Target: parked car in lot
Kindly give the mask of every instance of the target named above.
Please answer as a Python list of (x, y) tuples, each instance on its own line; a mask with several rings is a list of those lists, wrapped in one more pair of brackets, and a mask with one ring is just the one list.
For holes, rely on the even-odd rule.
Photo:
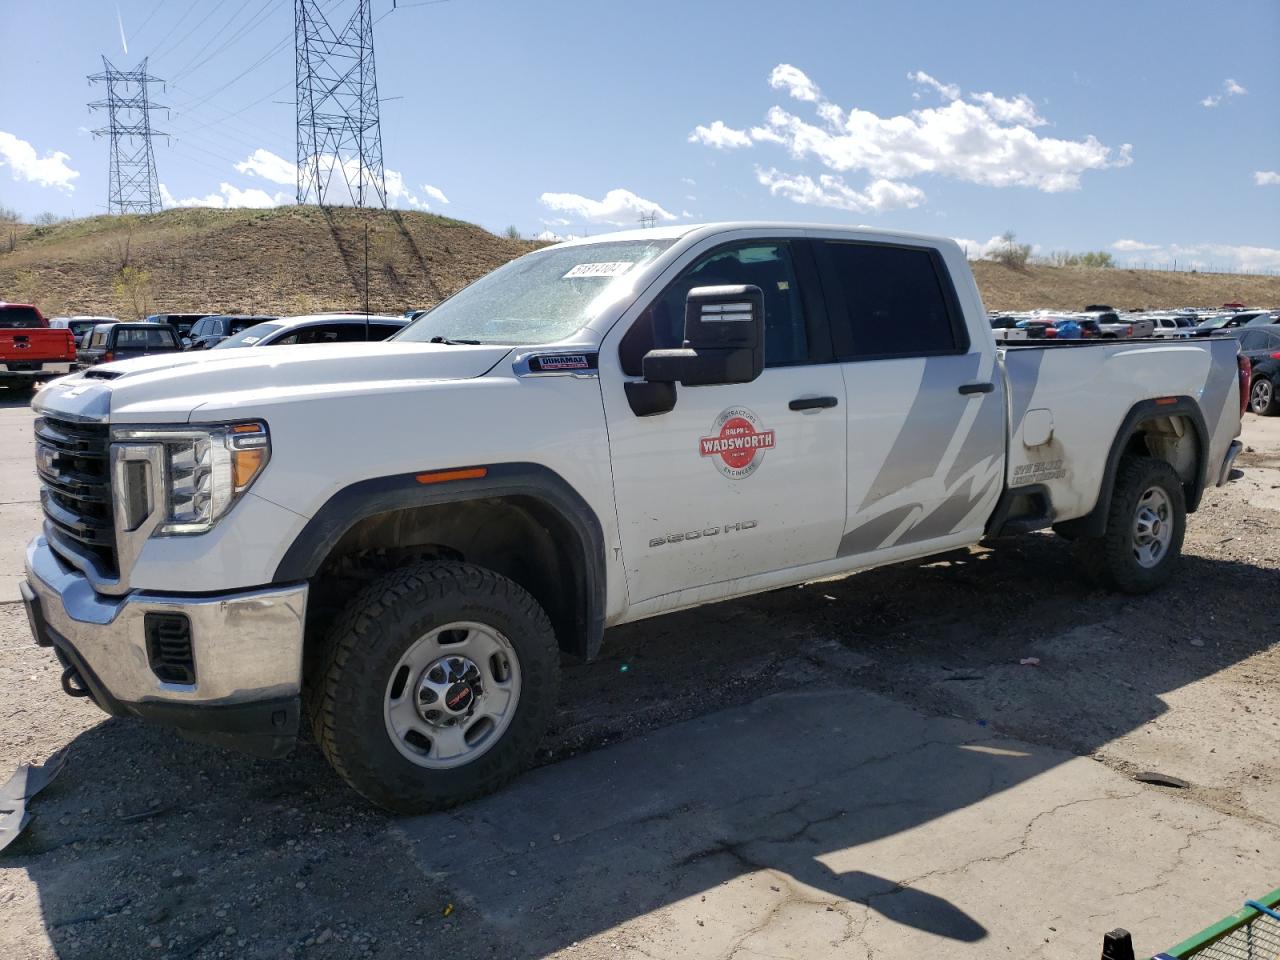
[(1240, 344), (1241, 354), (1252, 362), (1252, 383), (1250, 395), (1250, 408), (1254, 413), (1265, 416), (1280, 416), (1280, 326), (1243, 327), (1235, 332)]
[(292, 749), (304, 710), (332, 767), (368, 800), (399, 811), (438, 809), (497, 788), (531, 759), (556, 709), (561, 652), (597, 656), (607, 626), (1051, 527), (1076, 543), (1086, 567), (1119, 591), (1155, 590), (1174, 572), (1189, 513), (1232, 472), (1248, 376), (1232, 337), (1153, 345), (1104, 341), (995, 344), (965, 255), (955, 241), (864, 228), (741, 223), (658, 227), (550, 245), (512, 261), (455, 294), (386, 343), (350, 343), (335, 351), (301, 345), (138, 359), (59, 380), (36, 396), (36, 461), (43, 487), (44, 531), (29, 544), (23, 596), (37, 641), (57, 649), (66, 690), (89, 694), (105, 710), (176, 726), (194, 736), (281, 757)]
[(1096, 324), (1098, 329), (1097, 336), (1103, 339), (1125, 339), (1150, 337), (1154, 330), (1155, 324), (1150, 319), (1135, 317), (1121, 317), (1114, 309), (1086, 308), (1085, 312)]
[(142, 322), (166, 324), (174, 328), (181, 338), (189, 338), (192, 327), (200, 320), (213, 315), (206, 313), (171, 313), (167, 314), (153, 314), (145, 318)]
[(213, 315), (201, 319), (195, 322), (190, 331), (188, 349), (195, 350), (208, 349), (217, 345), (227, 338), (258, 324), (278, 318), (270, 316), (244, 315)]
[(77, 359), (79, 366), (83, 367), (163, 353), (175, 353), (181, 350), (180, 340), (175, 329), (167, 325), (148, 323), (116, 323), (98, 324), (93, 330), (86, 345), (77, 351)]
[(1192, 330), (1195, 325), (1190, 317), (1160, 315), (1148, 317), (1153, 323), (1152, 337), (1164, 339), (1184, 339), (1192, 336)]
[(30, 304), (15, 304), (0, 302), (0, 369), (0, 385), (21, 392), (30, 392), (37, 382), (59, 375), (62, 371), (45, 371), (46, 365), (75, 362), (75, 341), (70, 329), (52, 329), (37, 307)]
[(217, 344), (216, 349), (295, 344), (379, 341), (387, 339), (409, 323), (406, 317), (334, 313), (281, 318), (251, 326)]
[(57, 317), (50, 320), (50, 328), (69, 329), (78, 343), (85, 333), (89, 332), (97, 325), (101, 323), (111, 323), (118, 322), (118, 318), (109, 316), (100, 316), (79, 315), (68, 317)]
[(1260, 312), (1250, 314), (1242, 325), (1249, 327), (1264, 326), (1277, 324), (1280, 320), (1280, 316), (1273, 312), (1269, 311), (1258, 311)]

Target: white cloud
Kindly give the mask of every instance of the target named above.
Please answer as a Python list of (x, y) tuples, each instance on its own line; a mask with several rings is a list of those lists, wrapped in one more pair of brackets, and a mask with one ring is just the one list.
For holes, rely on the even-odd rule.
[(841, 177), (825, 174), (818, 177), (817, 181), (804, 174), (786, 174), (773, 169), (756, 169), (758, 183), (768, 188), (772, 195), (784, 197), (800, 204), (834, 208), (859, 213), (871, 211), (879, 212), (900, 208), (914, 208), (924, 201), (924, 192), (913, 185), (882, 179), (875, 180), (862, 192), (849, 186)]
[(1270, 185), (1280, 185), (1280, 172), (1272, 171), (1255, 171), (1254, 176), (1255, 184), (1259, 186)]
[(960, 89), (956, 84), (944, 84), (923, 71), (918, 70), (907, 73), (907, 79), (923, 86), (931, 87), (948, 100), (957, 100), (960, 96)]
[[(1171, 264), (1176, 261), (1178, 268), (1223, 271), (1280, 271), (1280, 249), (1258, 246), (1211, 243), (1183, 244), (1153, 244), (1134, 241), (1120, 241), (1112, 245), (1113, 249), (1136, 254), (1126, 260), (1126, 264)], [(1131, 244), (1121, 247), (1121, 243)]]
[(1021, 124), (1030, 127), (1046, 125), (1048, 121), (1038, 115), (1032, 100), (1023, 93), (1011, 99), (1002, 98), (990, 92), (971, 93), (970, 98), (983, 106), (992, 118), (1001, 123)]
[[(746, 131), (752, 143), (784, 146), (795, 160), (813, 159), (835, 174), (866, 173), (870, 183), (862, 191), (837, 178), (827, 181), (769, 170), (767, 178), (757, 178), (775, 194), (843, 209), (880, 210), (919, 205), (925, 198), (923, 191), (904, 182), (930, 174), (993, 187), (1024, 186), (1051, 193), (1079, 189), (1083, 172), (1130, 165), (1132, 146), (1108, 147), (1091, 135), (1076, 140), (1044, 136), (1034, 130), (1048, 123), (1025, 93), (1008, 98), (989, 92), (974, 93), (962, 100), (958, 86), (941, 82), (923, 71), (913, 71), (908, 78), (939, 91), (949, 102), (886, 117), (858, 108), (846, 109), (824, 98), (817, 84), (795, 66), (780, 63), (770, 74), (769, 85), (813, 106), (816, 117), (808, 120), (775, 105), (766, 112), (765, 122)], [(716, 121), (722, 129), (736, 135), (741, 132)]]
[(670, 221), (678, 218), (654, 202), (645, 199), (626, 189), (618, 188), (607, 192), (601, 201), (571, 193), (543, 193), (538, 200), (550, 210), (564, 213), (578, 221), (614, 225), (634, 225), (642, 215), (654, 214), (661, 220)]
[(233, 207), (256, 207), (260, 209), (273, 206), (282, 206), (293, 203), (293, 194), (281, 191), (272, 195), (264, 190), (253, 187), (242, 189), (231, 183), (218, 183), (218, 192), (201, 197), (188, 197), (178, 200), (162, 182), (160, 188), (160, 203), (166, 207), (183, 206), (205, 206), (223, 210)]
[(8, 132), (0, 131), (0, 167), (9, 166), (13, 180), (31, 182), (46, 187), (54, 187), (67, 193), (73, 192), (75, 187), (73, 181), (81, 174), (68, 166), (69, 155), (61, 151), (48, 152), (41, 158), (30, 143)]
[(997, 252), (1004, 249), (1008, 246), (1008, 241), (1001, 236), (994, 236), (985, 242), (981, 242), (961, 237), (952, 238), (962, 249), (969, 260), (987, 259)]
[(1122, 252), (1131, 252), (1148, 251), (1158, 249), (1158, 245), (1146, 243), (1130, 239), (1121, 239), (1111, 245), (1114, 250)]
[(746, 132), (728, 127), (720, 120), (715, 120), (708, 126), (699, 124), (688, 136), (688, 142), (701, 144), (719, 149), (731, 149), (749, 147), (752, 141)]
[(258, 148), (245, 160), (235, 164), (235, 169), (242, 174), (257, 176), (276, 184), (294, 186), (297, 181), (297, 168), (295, 164), (263, 148)]
[(1203, 107), (1213, 108), (1220, 104), (1223, 100), (1231, 97), (1244, 95), (1248, 93), (1247, 89), (1232, 78), (1228, 78), (1223, 81), (1222, 88), (1222, 93), (1208, 95), (1199, 102)]
[(681, 182), (689, 186), (696, 186), (696, 181), (692, 178), (686, 177), (682, 177)]
[(770, 86), (774, 89), (785, 89), (790, 96), (798, 100), (809, 102), (818, 102), (821, 98), (821, 94), (818, 88), (803, 71), (789, 64), (778, 64), (771, 72), (769, 79)]
[(545, 230), (532, 238), (536, 241), (551, 242), (559, 242), (563, 240), (563, 237), (550, 230)]
[(422, 191), (430, 198), (442, 204), (448, 205), (450, 202), (446, 195), (439, 188), (429, 184), (421, 184)]
[(280, 191), (273, 195), (256, 188), (242, 189), (223, 181), (219, 186), (218, 192), (201, 197), (175, 198), (164, 183), (160, 183), (162, 205), (167, 208), (180, 207), (237, 208), (269, 208), (293, 203), (294, 196)]

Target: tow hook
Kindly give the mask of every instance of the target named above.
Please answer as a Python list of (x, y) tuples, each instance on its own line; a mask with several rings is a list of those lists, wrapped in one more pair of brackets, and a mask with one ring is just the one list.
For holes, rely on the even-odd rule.
[(78, 670), (73, 666), (67, 666), (62, 673), (60, 680), (63, 691), (68, 695), (77, 698), (90, 696), (90, 691)]

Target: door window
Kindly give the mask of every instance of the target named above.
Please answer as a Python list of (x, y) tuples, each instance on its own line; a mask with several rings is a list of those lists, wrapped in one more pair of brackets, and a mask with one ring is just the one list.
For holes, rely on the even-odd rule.
[(641, 376), (641, 360), (648, 350), (680, 347), (683, 343), (685, 306), (688, 292), (695, 287), (749, 284), (759, 287), (763, 293), (765, 317), (765, 364), (768, 368), (812, 362), (809, 326), (791, 247), (788, 242), (754, 240), (717, 249), (705, 255), (690, 266), (656, 298), (625, 335), (620, 346), (620, 360), (625, 373), (632, 376)]
[(824, 240), (816, 243), (827, 289), (832, 328), (838, 359), (850, 360), (966, 353), (970, 342), (948, 276), (936, 252), (925, 248)]

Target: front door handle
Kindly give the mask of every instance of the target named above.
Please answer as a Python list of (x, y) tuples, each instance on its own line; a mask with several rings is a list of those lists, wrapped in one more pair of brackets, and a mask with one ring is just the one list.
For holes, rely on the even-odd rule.
[(790, 401), (789, 408), (794, 411), (799, 411), (813, 409), (823, 409), (835, 407), (838, 403), (838, 399), (834, 396), (823, 396), (821, 397), (813, 397), (801, 398)]
[(985, 394), (993, 392), (995, 388), (994, 382), (977, 382), (975, 383), (970, 383), (959, 386), (958, 391), (961, 395)]

